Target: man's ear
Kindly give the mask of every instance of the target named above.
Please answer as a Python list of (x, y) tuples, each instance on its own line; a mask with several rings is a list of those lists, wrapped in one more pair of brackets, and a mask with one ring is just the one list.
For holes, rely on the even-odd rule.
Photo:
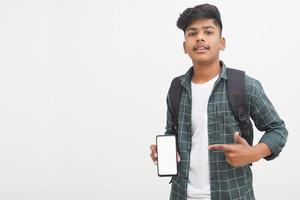
[(183, 46), (184, 52), (186, 55), (187, 51), (185, 45), (185, 41), (183, 41)]
[(224, 37), (221, 37), (220, 42), (220, 49), (223, 51), (226, 47), (226, 42)]

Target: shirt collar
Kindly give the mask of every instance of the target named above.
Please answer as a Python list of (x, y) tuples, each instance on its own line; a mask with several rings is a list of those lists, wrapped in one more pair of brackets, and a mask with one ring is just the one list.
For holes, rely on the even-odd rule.
[[(192, 77), (194, 70), (193, 71), (193, 67), (194, 66), (190, 67), (188, 71), (181, 77), (181, 85), (188, 90), (188, 91), (191, 95), (191, 83)], [(216, 82), (216, 85), (220, 80), (221, 79), (225, 79), (227, 80), (226, 66), (224, 62), (222, 61), (220, 61), (220, 65), (222, 69), (221, 68), (221, 72)]]
[(227, 80), (226, 66), (224, 62), (222, 61), (220, 61), (220, 65), (222, 69), (221, 68), (220, 78), (222, 78)]

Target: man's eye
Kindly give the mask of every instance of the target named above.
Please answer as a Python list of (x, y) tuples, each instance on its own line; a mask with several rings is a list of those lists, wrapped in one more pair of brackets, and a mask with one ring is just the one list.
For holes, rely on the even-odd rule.
[(187, 35), (189, 36), (193, 36), (197, 34), (195, 32), (191, 32)]
[(210, 31), (205, 31), (206, 36), (207, 35), (210, 35), (214, 33)]

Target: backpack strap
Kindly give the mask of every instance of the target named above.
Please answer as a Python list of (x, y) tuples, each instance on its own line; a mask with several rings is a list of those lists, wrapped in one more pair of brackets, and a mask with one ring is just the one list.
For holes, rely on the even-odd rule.
[(178, 121), (180, 102), (182, 90), (182, 87), (180, 79), (180, 77), (177, 77), (173, 79), (170, 86), (168, 94), (169, 94), (170, 110), (172, 118), (172, 120), (174, 127), (176, 131), (176, 136), (177, 134), (178, 125)]
[[(167, 105), (171, 106), (170, 107), (171, 119), (173, 126), (175, 130), (176, 142), (176, 146), (177, 150), (179, 148), (178, 137), (178, 120), (180, 104), (181, 96), (183, 87), (182, 89), (182, 87), (180, 77), (177, 77), (172, 80), (172, 81), (168, 92), (170, 105), (169, 105), (167, 101)], [(171, 183), (173, 179), (173, 177), (172, 177), (169, 183)]]
[(249, 145), (253, 146), (253, 127), (250, 118), (249, 114), (247, 111), (245, 104), (245, 73), (244, 71), (236, 70), (238, 69), (227, 68), (227, 76), (228, 78), (227, 87), (229, 98), (229, 100), (233, 114), (236, 119), (240, 124), (241, 136), (247, 141)]

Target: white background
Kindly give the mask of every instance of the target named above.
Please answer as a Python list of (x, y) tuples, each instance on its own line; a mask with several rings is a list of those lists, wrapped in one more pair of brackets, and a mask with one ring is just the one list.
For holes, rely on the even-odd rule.
[[(126, 0), (86, 1), (72, 0), (26, 1), (0, 0), (0, 200), (31, 200), (124, 199), (139, 200), (168, 199), (170, 186), (168, 184), (169, 178), (158, 178), (156, 168), (149, 158), (149, 145), (155, 142), (155, 135), (164, 133), (166, 114), (166, 106), (165, 101), (168, 88), (173, 77), (185, 73), (191, 65), (191, 61), (182, 51), (183, 32), (176, 28), (177, 17), (184, 9), (206, 2), (202, 1), (158, 1)], [(289, 131), (289, 138), (286, 146), (278, 158), (269, 162), (263, 160), (253, 165), (255, 195), (257, 199), (292, 200), (299, 199), (299, 140), (299, 72), (300, 18), (298, 1), (261, 1), (257, 0), (245, 1), (232, 1), (207, 1), (218, 6), (221, 13), (224, 27), (223, 34), (227, 42), (227, 48), (220, 56), (227, 66), (244, 70), (251, 76), (261, 81), (265, 91), (284, 120)], [(256, 133), (255, 140), (259, 139), (262, 133)]]

